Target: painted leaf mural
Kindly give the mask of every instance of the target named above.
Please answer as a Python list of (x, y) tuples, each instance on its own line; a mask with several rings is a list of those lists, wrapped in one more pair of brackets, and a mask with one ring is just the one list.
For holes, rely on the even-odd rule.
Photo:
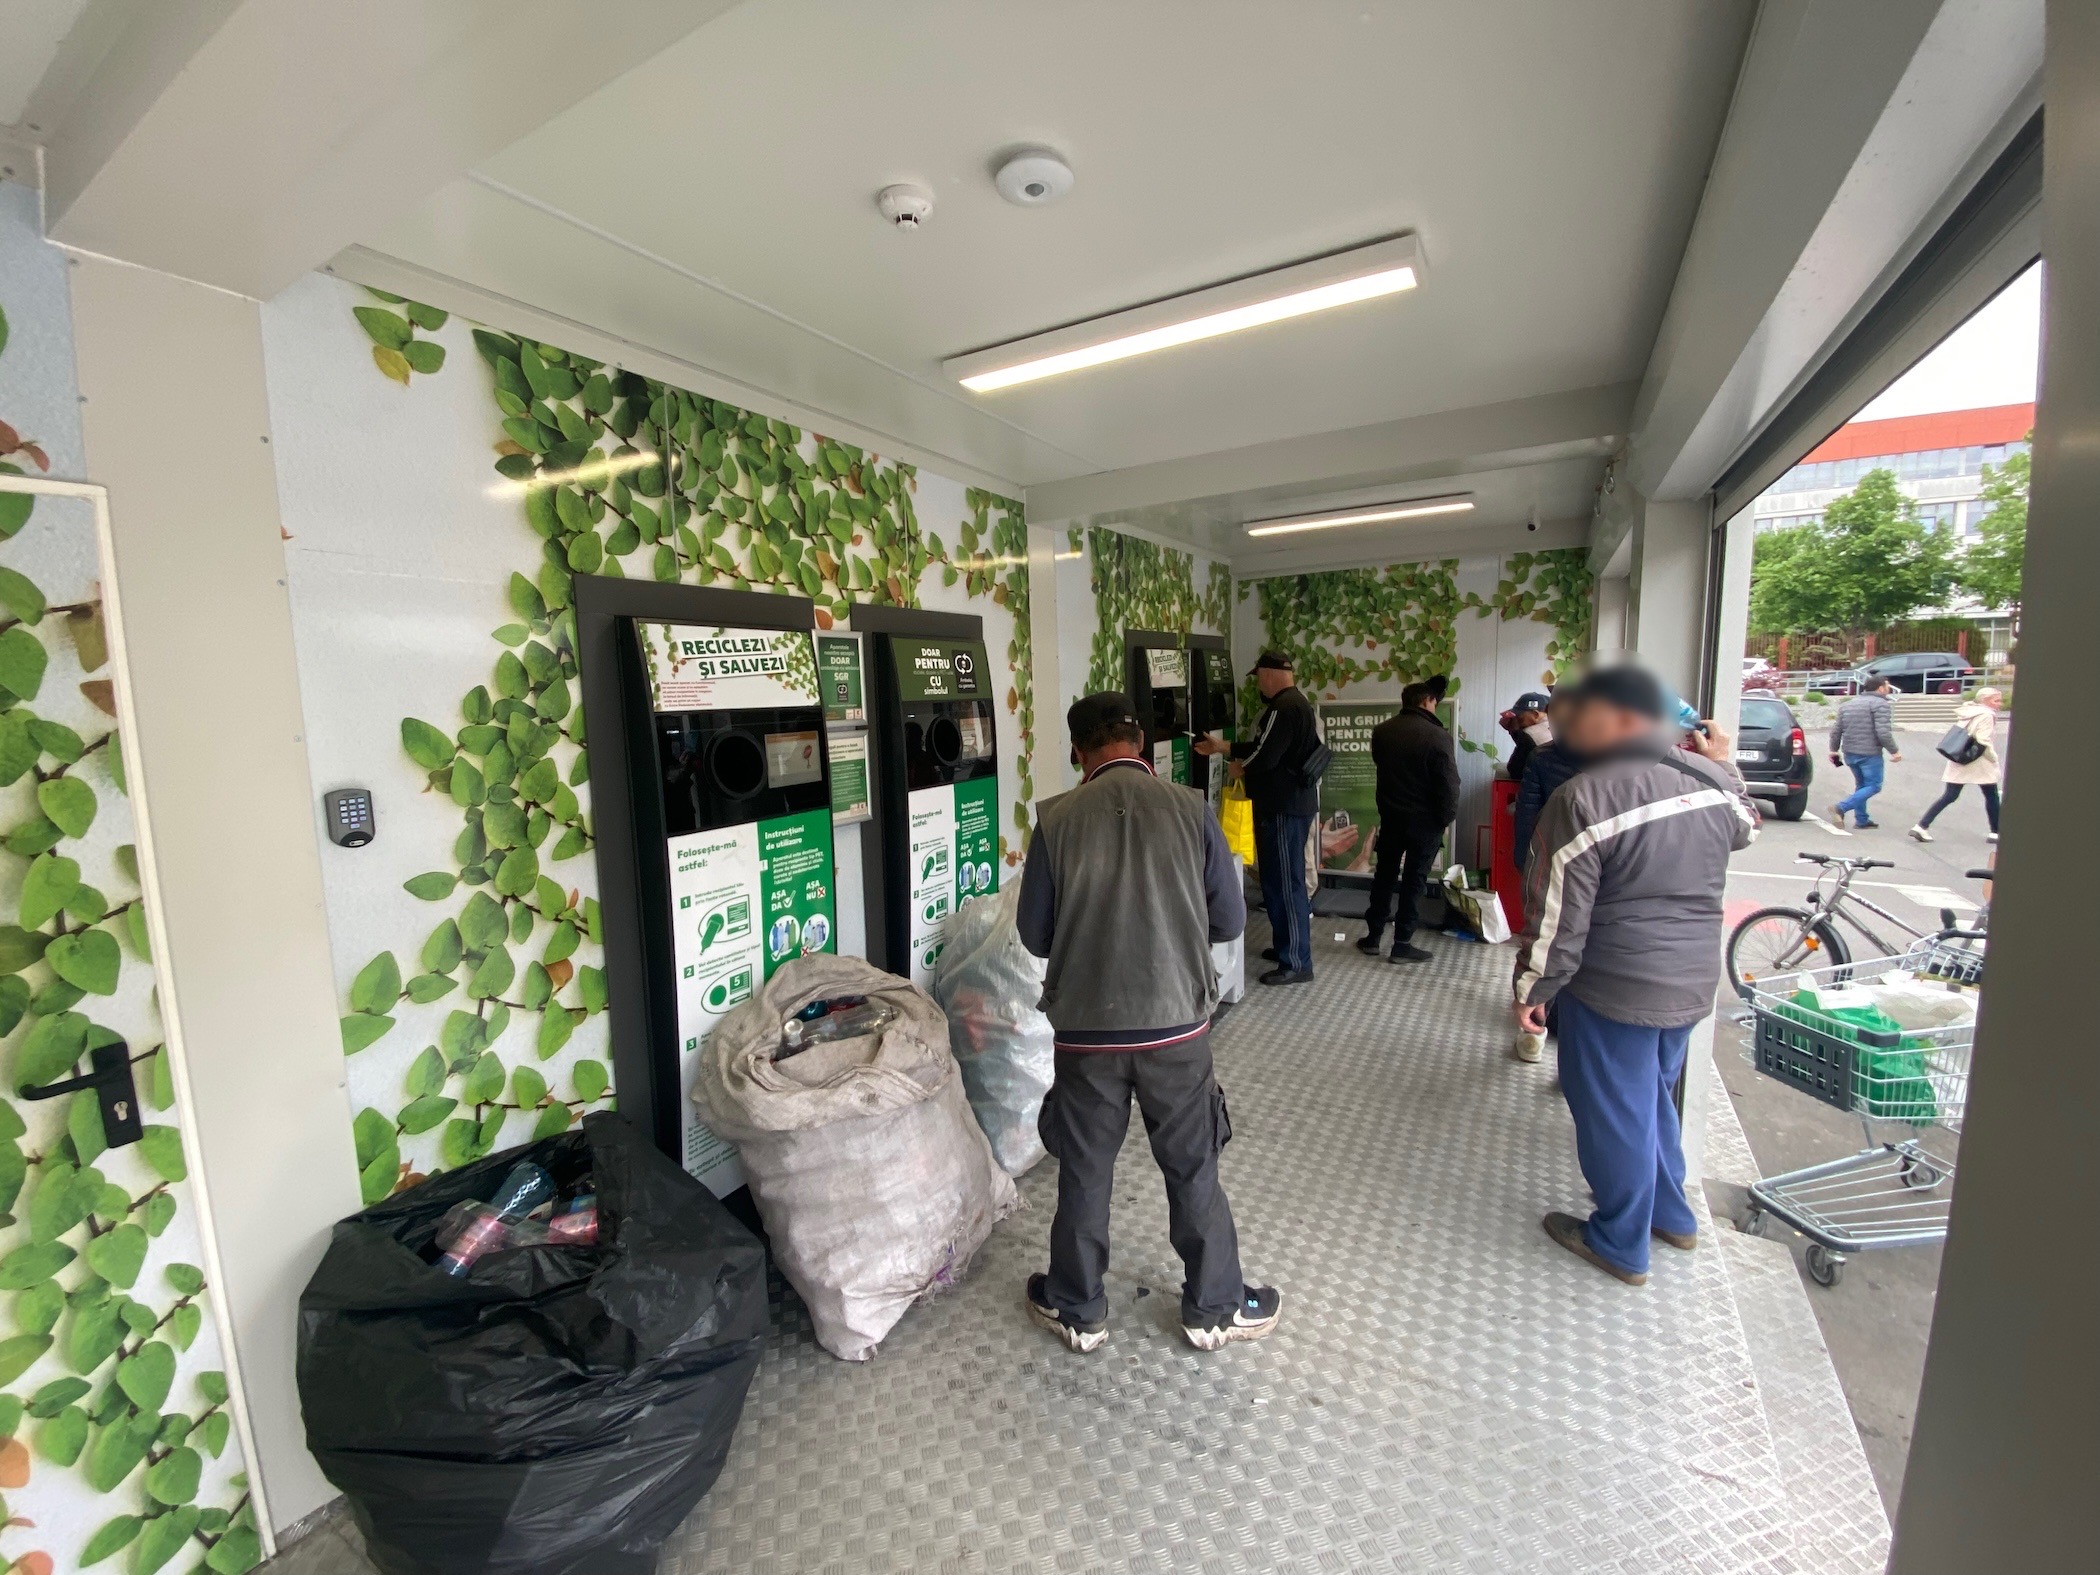
[[(237, 1575), (261, 1559), (219, 1351), (158, 1014), (102, 618), (94, 518), (79, 500), (0, 493), (0, 835), (9, 865), (0, 912), (0, 1299), (0, 1566), (33, 1575), (105, 1565), (137, 1572), (202, 1568)], [(126, 1045), (148, 1121), (145, 1142), (111, 1150), (93, 1092), (30, 1102), (20, 1090), (73, 1076), (93, 1048)], [(0, 413), (0, 474), (39, 474), (52, 468), (43, 444), (78, 435), (23, 434)], [(0, 358), (8, 354), (7, 316), (36, 281), (0, 274)], [(30, 307), (62, 326), (66, 308), (61, 287)], [(0, 225), (25, 222), (12, 205), (0, 208)], [(0, 360), (0, 390), (17, 373)]]
[(573, 578), (585, 573), (793, 594), (812, 600), (819, 628), (834, 627), (859, 602), (918, 606), (925, 585), (954, 588), (1011, 616), (1008, 654), (1019, 676), (1002, 703), (1021, 741), (1008, 863), (1018, 862), (1029, 820), (1034, 720), (1026, 525), (1019, 503), (971, 488), (953, 520), (922, 524), (915, 467), (545, 343), (468, 325), (478, 366), (427, 354), (447, 315), (416, 302), (369, 291), (351, 310), (382, 372), (414, 394), (417, 373), (484, 379), (491, 478), (514, 510), (506, 588), (490, 622), (486, 675), (461, 695), (432, 694), (428, 707), (398, 721), (399, 756), (431, 799), (448, 801), (458, 815), (449, 848), (402, 871), (401, 889), (428, 906), (428, 925), (357, 961), (340, 1017), (345, 1055), (381, 1054), (401, 1075), (351, 1077), (362, 1193), (371, 1202), (430, 1174), (564, 1127), (616, 1098), (602, 1035), (582, 1031), (608, 1009), (594, 878), (588, 729), (579, 694)]

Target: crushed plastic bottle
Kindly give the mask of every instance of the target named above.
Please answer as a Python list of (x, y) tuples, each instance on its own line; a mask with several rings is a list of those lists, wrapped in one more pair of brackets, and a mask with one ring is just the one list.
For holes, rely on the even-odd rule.
[(876, 1034), (898, 1018), (897, 1010), (887, 1003), (864, 996), (846, 996), (811, 1002), (784, 1020), (780, 1044), (773, 1059), (784, 1060), (821, 1043)]

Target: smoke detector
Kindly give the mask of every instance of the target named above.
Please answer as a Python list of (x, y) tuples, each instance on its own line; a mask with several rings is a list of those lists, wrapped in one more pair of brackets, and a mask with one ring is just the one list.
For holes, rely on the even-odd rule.
[(877, 205), (884, 218), (899, 230), (914, 231), (923, 225), (932, 212), (935, 194), (929, 189), (916, 183), (900, 183), (885, 187), (877, 195)]
[(994, 171), (995, 184), (1003, 198), (1013, 204), (1026, 207), (1042, 206), (1057, 200), (1071, 189), (1074, 179), (1073, 172), (1060, 155), (1046, 148), (1024, 148), (1007, 155)]

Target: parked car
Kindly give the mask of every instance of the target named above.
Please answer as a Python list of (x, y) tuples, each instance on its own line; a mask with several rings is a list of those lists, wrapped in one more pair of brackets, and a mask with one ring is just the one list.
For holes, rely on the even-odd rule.
[(1744, 656), (1743, 661), (1741, 688), (1745, 691), (1760, 691), (1777, 693), (1780, 685), (1779, 670), (1766, 658)]
[(1967, 663), (1959, 654), (1951, 652), (1917, 652), (1880, 656), (1851, 670), (1833, 672), (1817, 679), (1814, 687), (1826, 694), (1855, 694), (1878, 677), (1887, 677), (1897, 691), (1910, 693), (1961, 694), (1984, 677), (1982, 670)]
[(1815, 766), (1804, 730), (1789, 705), (1772, 695), (1745, 694), (1741, 702), (1734, 758), (1752, 796), (1775, 800), (1774, 813), (1780, 820), (1799, 821), (1807, 807)]

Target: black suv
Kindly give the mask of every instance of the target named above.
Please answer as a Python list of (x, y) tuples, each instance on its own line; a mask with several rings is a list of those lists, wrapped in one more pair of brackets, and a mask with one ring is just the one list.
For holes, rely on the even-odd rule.
[(1775, 800), (1774, 813), (1780, 820), (1798, 821), (1806, 810), (1814, 771), (1813, 758), (1804, 732), (1791, 708), (1783, 701), (1769, 696), (1745, 694), (1741, 702), (1734, 757), (1751, 795)]
[(1961, 694), (1984, 677), (1981, 670), (1967, 663), (1959, 654), (1951, 652), (1897, 653), (1876, 658), (1851, 671), (1833, 673), (1817, 679), (1814, 687), (1826, 694), (1856, 694), (1880, 677), (1886, 677), (1896, 691), (1912, 693)]

